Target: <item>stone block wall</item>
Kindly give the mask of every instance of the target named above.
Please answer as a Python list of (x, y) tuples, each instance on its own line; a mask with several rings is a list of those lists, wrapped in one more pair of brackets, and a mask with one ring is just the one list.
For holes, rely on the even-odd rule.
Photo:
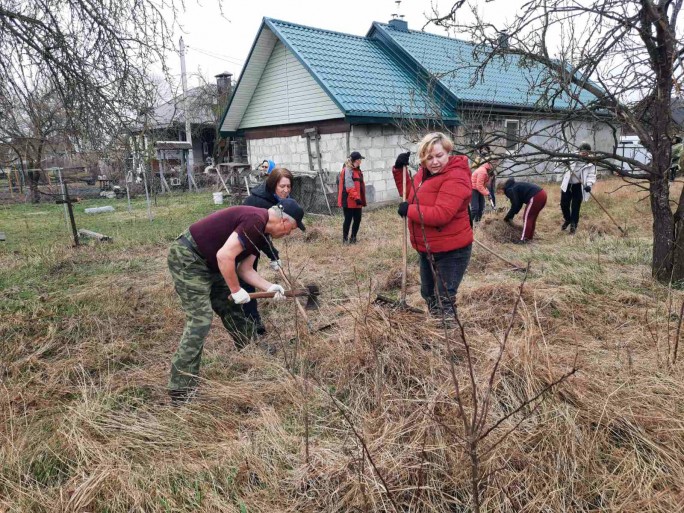
[[(321, 162), (324, 170), (330, 172), (328, 181), (334, 181), (350, 151), (358, 151), (366, 157), (362, 165), (369, 203), (381, 202), (394, 200), (399, 197), (393, 179), (391, 171), (397, 155), (403, 151), (415, 151), (417, 145), (409, 141), (393, 125), (352, 125), (350, 133), (321, 134), (320, 139)], [(278, 165), (290, 169), (293, 173), (309, 171), (306, 137), (300, 136), (251, 139), (247, 141), (249, 161), (251, 165), (255, 166), (264, 159), (273, 159)]]

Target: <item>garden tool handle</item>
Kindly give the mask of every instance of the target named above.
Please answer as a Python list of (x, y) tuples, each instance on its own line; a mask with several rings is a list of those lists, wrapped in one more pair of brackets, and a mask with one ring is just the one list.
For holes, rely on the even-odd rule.
[[(403, 266), (402, 270), (401, 289), (400, 301), (403, 305), (406, 301), (407, 275), (407, 261), (408, 215), (403, 218), (402, 245), (402, 258)], [(402, 173), (402, 201), (405, 202), (407, 195), (407, 175), (408, 173), (407, 166), (404, 166)]]
[[(309, 289), (304, 288), (302, 289), (293, 289), (287, 290), (283, 293), (287, 297), (306, 297), (312, 294)], [(278, 293), (274, 292), (255, 292), (249, 294), (250, 298), (255, 299), (272, 298)]]

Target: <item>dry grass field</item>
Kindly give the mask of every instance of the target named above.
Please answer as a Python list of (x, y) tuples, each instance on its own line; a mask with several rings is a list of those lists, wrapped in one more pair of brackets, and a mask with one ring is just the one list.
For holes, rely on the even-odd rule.
[[(397, 296), (401, 263), (401, 223), (393, 207), (365, 213), (357, 246), (341, 246), (341, 218), (307, 217), (308, 231), (278, 244), (289, 273), (301, 283), (321, 286), (321, 309), (310, 318), (315, 326), (333, 325), (309, 335), (292, 303), (261, 304), (275, 355), (256, 344), (237, 352), (217, 318), (205, 346), (200, 394), (186, 406), (170, 408), (165, 388), (170, 360), (185, 322), (166, 267), (167, 244), (192, 222), (215, 209), (209, 193), (159, 198), (152, 224), (147, 219), (144, 204), (136, 200), (132, 214), (118, 201), (115, 213), (89, 216), (81, 212), (94, 200), (75, 207), (78, 225), (111, 235), (115, 240), (72, 248), (60, 205), (8, 206), (0, 209), (0, 228), (9, 240), (0, 243), (0, 512), (465, 512), (473, 509), (472, 472), (476, 464), (483, 512), (672, 512), (684, 510), (684, 347), (677, 348), (683, 292), (656, 283), (650, 278), (651, 216), (646, 194), (605, 179), (593, 191), (629, 234), (622, 235), (594, 202), (585, 203), (577, 235), (561, 232), (558, 184), (548, 184), (549, 202), (539, 218), (537, 241), (522, 247), (510, 243), (512, 233), (499, 214), (488, 214), (476, 231), (476, 238), (508, 259), (531, 264), (514, 316), (523, 275), (477, 246), (457, 301), (469, 353), (459, 329), (445, 331), (419, 313), (392, 310), (372, 303), (377, 292)], [(409, 249), (408, 303), (422, 309), (416, 255)], [(475, 462), (466, 426), (476, 406), (482, 421)], [(575, 367), (577, 371), (556, 386), (548, 387)], [(493, 375), (503, 339), (507, 346)]]

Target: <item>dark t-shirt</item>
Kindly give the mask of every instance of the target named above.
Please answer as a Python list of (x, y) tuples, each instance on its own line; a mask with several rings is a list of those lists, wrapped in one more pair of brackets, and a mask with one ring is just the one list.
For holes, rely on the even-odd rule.
[(216, 253), (222, 247), (233, 232), (237, 232), (243, 250), (236, 259), (236, 264), (251, 255), (259, 256), (259, 250), (264, 251), (268, 244), (264, 231), (269, 217), (268, 210), (249, 206), (235, 206), (218, 211), (191, 225), (189, 230), (200, 252), (205, 258), (210, 269), (219, 272)]

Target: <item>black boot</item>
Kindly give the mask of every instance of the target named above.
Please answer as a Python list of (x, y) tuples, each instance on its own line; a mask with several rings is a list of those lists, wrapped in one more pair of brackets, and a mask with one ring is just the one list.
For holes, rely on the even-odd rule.
[(561, 230), (566, 230), (570, 224), (570, 222), (566, 220), (565, 220), (561, 227)]
[(575, 224), (571, 224), (570, 227), (569, 233), (572, 234), (574, 234), (576, 231), (577, 225)]
[(349, 244), (356, 244), (357, 242), (357, 240), (355, 236), (352, 236), (349, 241)]
[(437, 301), (435, 297), (430, 297), (426, 299), (426, 301), (428, 309), (428, 315), (431, 317), (440, 317), (441, 311), (438, 306)]

